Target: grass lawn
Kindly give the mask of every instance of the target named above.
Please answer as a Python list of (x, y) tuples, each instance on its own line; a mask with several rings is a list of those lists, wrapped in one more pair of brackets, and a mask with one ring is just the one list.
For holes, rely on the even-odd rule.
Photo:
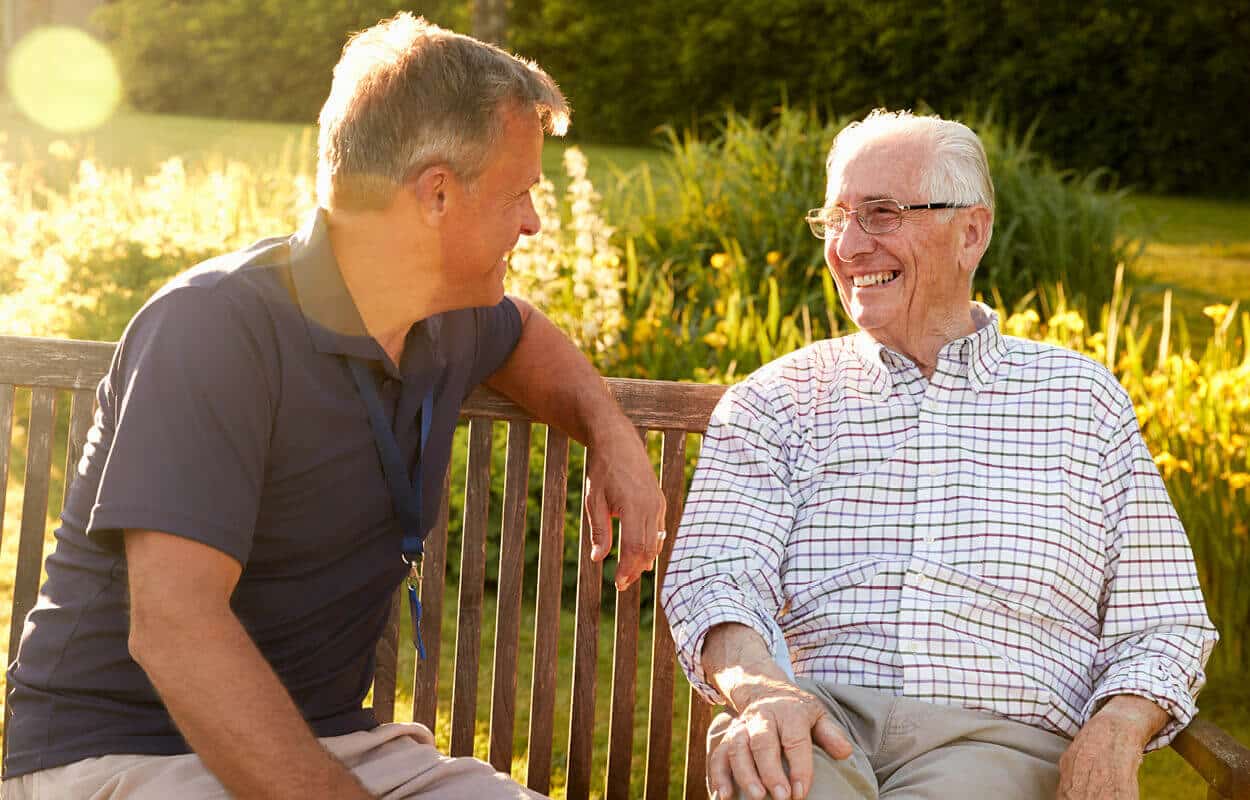
[[(1157, 314), (1164, 291), (1172, 288), (1176, 310), (1201, 338), (1211, 325), (1200, 311), (1205, 304), (1235, 300), (1250, 302), (1250, 203), (1142, 196), (1133, 199), (1138, 219), (1149, 228), (1153, 237), (1133, 273), (1135, 294), (1145, 314)], [(311, 165), (315, 146), (314, 130), (305, 126), (208, 120), (124, 112), (88, 137), (67, 137), (79, 153), (93, 153), (104, 165), (132, 167), (138, 175), (150, 172), (162, 160), (177, 155), (194, 164), (237, 158), (259, 166)], [(1250, 741), (1250, 693), (1243, 675), (1215, 675), (1201, 699), (1203, 714), (1244, 741)], [(1206, 791), (1193, 772), (1170, 750), (1147, 757), (1143, 771), (1143, 798), (1203, 798)], [(0, 130), (8, 139), (0, 147), (6, 158), (21, 163), (49, 160), (48, 145), (61, 137), (39, 130), (0, 99)], [(19, 471), (14, 468), (7, 488), (6, 514), (0, 558), (0, 649), (7, 649), (9, 597), (17, 543)], [(614, 169), (628, 170), (645, 163), (657, 166), (663, 157), (658, 150), (583, 145), (596, 186), (604, 190)], [(612, 665), (611, 620), (606, 614), (601, 627), (595, 773), (601, 786), (607, 734), (607, 693)], [(571, 670), (572, 618), (562, 622), (561, 694), (557, 701), (556, 738), (553, 759), (559, 787), (567, 740), (568, 674)], [(533, 632), (533, 608), (527, 608), (520, 632), (521, 654), (517, 704), (517, 753), (524, 755)], [(488, 601), (483, 620), (482, 668), (479, 679), (479, 718), (489, 717), (490, 654), (494, 635), (494, 606)], [(635, 749), (639, 760), (645, 750), (647, 685), (641, 672), (649, 658), (650, 629), (640, 635), (639, 709), (635, 716)], [(440, 683), (440, 741), (446, 746), (452, 668), (450, 646), (445, 644)], [(563, 182), (559, 159), (565, 144), (555, 140), (544, 151), (544, 169), (558, 184)], [(444, 621), (444, 643), (454, 642), (455, 599), (449, 592)], [(674, 754), (681, 753), (684, 712), (679, 702), (679, 718), (674, 721)], [(411, 685), (397, 712), (402, 720), (410, 711)], [(479, 756), (485, 757), (485, 722), (479, 734)], [(678, 675), (678, 697), (685, 698), (686, 682)], [(636, 782), (642, 779), (641, 761), (635, 760)], [(63, 455), (58, 453), (53, 464), (63, 464)], [(679, 775), (681, 757), (674, 755)], [(673, 797), (681, 780), (674, 779)]]

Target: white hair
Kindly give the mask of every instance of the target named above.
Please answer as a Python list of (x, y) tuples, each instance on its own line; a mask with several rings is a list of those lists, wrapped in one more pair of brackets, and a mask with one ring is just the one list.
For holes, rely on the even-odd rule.
[[(931, 159), (922, 171), (920, 190), (924, 195), (923, 202), (941, 202), (985, 206), (993, 213), (995, 196), (985, 149), (975, 133), (962, 123), (935, 116), (919, 116), (907, 111), (890, 112), (883, 109), (875, 109), (864, 120), (850, 123), (835, 137), (826, 162), (827, 174), (832, 177), (835, 167), (840, 168), (840, 161), (871, 141), (891, 135), (900, 135), (929, 142)], [(946, 218), (953, 216), (954, 211), (947, 211)]]

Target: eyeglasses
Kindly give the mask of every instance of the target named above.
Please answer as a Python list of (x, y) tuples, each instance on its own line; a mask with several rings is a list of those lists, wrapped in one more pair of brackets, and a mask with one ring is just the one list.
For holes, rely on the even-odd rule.
[(969, 204), (941, 203), (911, 204), (905, 205), (891, 199), (881, 199), (861, 203), (852, 210), (836, 207), (810, 209), (805, 218), (814, 236), (822, 240), (841, 236), (849, 223), (849, 217), (854, 216), (865, 233), (872, 235), (884, 234), (900, 229), (904, 218), (904, 212), (918, 210), (955, 209), (971, 207)]

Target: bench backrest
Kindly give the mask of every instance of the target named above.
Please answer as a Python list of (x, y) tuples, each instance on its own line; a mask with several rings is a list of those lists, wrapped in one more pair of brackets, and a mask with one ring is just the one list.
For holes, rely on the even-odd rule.
[[(508, 425), (489, 711), (489, 762), (540, 793), (550, 791), (555, 737), (567, 734), (566, 797), (585, 798), (601, 786), (607, 799), (630, 797), (631, 774), (645, 769), (645, 798), (669, 798), (672, 758), (685, 758), (683, 797), (705, 797), (703, 745), (711, 709), (692, 693), (675, 698), (676, 670), (673, 643), (662, 613), (653, 613), (649, 687), (637, 686), (640, 622), (646, 606), (654, 610), (675, 535), (667, 536), (657, 567), (653, 593), (643, 599), (641, 582), (615, 595), (614, 643), (611, 654), (600, 654), (602, 564), (590, 560), (589, 528), (583, 510), (568, 505), (569, 440), (553, 428), (546, 430), (537, 575), (523, 574), (532, 417), (501, 396), (482, 387), (467, 399), (462, 414), (468, 421), (468, 446), (460, 552), (447, 552), (450, 475), (434, 531), (428, 540), (422, 589), (423, 639), (427, 654), (411, 674), (399, 674), (401, 592), (396, 595), (388, 628), (378, 645), (373, 709), (382, 722), (394, 719), (397, 689), (412, 686), (413, 719), (436, 727), (440, 657), (454, 647), (450, 719), (450, 754), (473, 755), (478, 722), (478, 676), (480, 670), (494, 423)], [(19, 428), (25, 431), (25, 462), (8, 657), (14, 659), (26, 614), (36, 601), (40, 581), (57, 429), (57, 406), (68, 392), (69, 406), (64, 475), (72, 475), (94, 415), (95, 387), (112, 359), (112, 344), (0, 336), (0, 522), (3, 526), (11, 442)], [(688, 435), (701, 433), (724, 387), (653, 381), (610, 380), (611, 390), (642, 436), (656, 430), (662, 440), (660, 479), (667, 502), (666, 531), (677, 532), (685, 493)], [(523, 589), (526, 581), (536, 581), (533, 663), (524, 775), (514, 769), (514, 732)], [(575, 614), (569, 730), (555, 731), (560, 617)], [(561, 597), (565, 525), (568, 512), (581, 515), (576, 597)], [(460, 559), (456, 626), (444, 637), (445, 572), (449, 559)], [(607, 656), (613, 660), (609, 708), (597, 708), (598, 663)], [(595, 733), (607, 723), (607, 765), (601, 778), (591, 773)], [(634, 717), (640, 688), (648, 692), (646, 742), (634, 743)], [(688, 708), (686, 731), (673, 730), (679, 702)], [(14, 426), (19, 397), (24, 407), (27, 395), (16, 388), (29, 387), (29, 413)]]

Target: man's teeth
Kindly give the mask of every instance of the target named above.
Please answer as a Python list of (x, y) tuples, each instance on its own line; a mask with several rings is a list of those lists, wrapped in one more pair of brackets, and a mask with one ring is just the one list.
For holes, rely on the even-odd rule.
[(900, 273), (896, 271), (885, 271), (872, 274), (857, 276), (853, 277), (853, 283), (856, 288), (861, 287), (872, 286), (886, 283), (897, 277)]

